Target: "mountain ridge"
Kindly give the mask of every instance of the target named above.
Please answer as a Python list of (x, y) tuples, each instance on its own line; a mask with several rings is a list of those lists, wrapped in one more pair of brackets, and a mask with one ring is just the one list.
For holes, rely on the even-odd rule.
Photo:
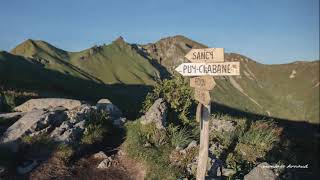
[[(50, 44), (44, 41), (34, 40), (26, 40), (11, 51), (12, 54), (20, 56), (31, 62), (40, 64), (47, 69), (57, 71), (63, 74), (69, 75), (96, 82), (102, 84), (132, 84), (151, 85), (155, 83), (155, 79), (160, 78), (161, 72), (158, 67), (162, 67), (169, 72), (174, 73), (175, 66), (186, 61), (183, 56), (192, 48), (203, 48), (207, 46), (180, 35), (160, 39), (154, 43), (149, 43), (144, 45), (127, 43), (121, 36), (108, 45), (96, 46), (76, 52), (70, 52), (57, 48)], [(223, 104), (243, 110), (282, 118), (286, 118), (296, 120), (305, 120), (315, 122), (319, 119), (317, 107), (319, 107), (319, 103), (315, 101), (319, 96), (316, 93), (319, 88), (319, 60), (310, 62), (306, 61), (302, 62), (300, 61), (284, 64), (263, 64), (240, 54), (234, 53), (225, 53), (225, 61), (240, 61), (241, 65), (241, 77), (225, 77), (215, 78), (217, 84), (215, 90), (210, 92), (214, 101)]]

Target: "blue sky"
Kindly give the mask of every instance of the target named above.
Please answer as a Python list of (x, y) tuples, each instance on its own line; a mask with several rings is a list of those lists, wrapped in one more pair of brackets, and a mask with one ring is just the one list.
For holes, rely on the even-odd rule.
[(164, 37), (180, 34), (212, 47), (224, 47), (227, 52), (237, 52), (263, 63), (270, 64), (286, 63), (297, 60), (312, 60), (319, 59), (319, 0), (201, 0), (197, 1), (177, 0), (126, 0), (102, 1), (76, 0), (30, 0), (26, 1), (16, 0), (3, 0), (0, 4), (0, 49), (9, 50), (28, 38), (46, 41), (60, 48), (70, 51), (78, 51), (97, 44), (109, 43), (120, 35), (127, 41), (131, 43), (145, 43), (154, 42)]

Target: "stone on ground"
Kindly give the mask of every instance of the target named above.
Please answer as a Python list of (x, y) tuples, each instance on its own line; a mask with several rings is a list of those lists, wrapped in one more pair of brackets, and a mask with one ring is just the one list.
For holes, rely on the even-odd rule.
[(251, 170), (248, 174), (244, 176), (244, 180), (258, 180), (256, 179), (263, 180), (276, 180), (277, 178), (277, 177), (273, 171), (273, 170), (267, 167), (271, 166), (267, 163), (265, 162), (258, 165), (258, 166)]

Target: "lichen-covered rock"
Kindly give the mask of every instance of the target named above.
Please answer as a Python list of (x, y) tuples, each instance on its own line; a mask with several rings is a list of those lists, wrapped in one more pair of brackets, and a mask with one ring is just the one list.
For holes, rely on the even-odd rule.
[(149, 109), (144, 116), (143, 115), (140, 119), (141, 124), (148, 124), (153, 122), (159, 130), (160, 129), (164, 129), (164, 128), (166, 125), (167, 112), (167, 108), (166, 104), (162, 98), (158, 99), (154, 102), (154, 103)]
[(27, 112), (30, 111), (37, 109), (49, 109), (61, 106), (67, 109), (72, 109), (81, 105), (81, 102), (77, 100), (68, 99), (60, 98), (43, 98), (39, 99), (33, 99), (29, 100), (21, 105), (14, 108), (15, 111)]
[(275, 174), (272, 169), (268, 168), (270, 165), (267, 163), (265, 162), (258, 165), (258, 166), (251, 170), (248, 174), (244, 176), (244, 180), (258, 180), (256, 179), (263, 180), (277, 180), (278, 177)]

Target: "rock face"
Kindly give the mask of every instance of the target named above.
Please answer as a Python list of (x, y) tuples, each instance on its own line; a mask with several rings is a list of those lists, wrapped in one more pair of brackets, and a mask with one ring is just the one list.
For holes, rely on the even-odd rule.
[(155, 123), (157, 128), (160, 129), (164, 129), (164, 128), (166, 125), (167, 111), (167, 107), (163, 99), (161, 97), (159, 100), (158, 98), (146, 113), (145, 115), (140, 118), (141, 125), (142, 124), (148, 124), (153, 122)]
[(252, 170), (246, 175), (244, 176), (244, 180), (258, 180), (256, 179), (263, 180), (277, 180), (277, 176), (275, 174), (272, 170), (273, 169), (268, 168), (269, 164), (265, 162), (260, 164)]
[(58, 107), (63, 107), (67, 109), (72, 109), (81, 105), (81, 102), (77, 100), (68, 99), (60, 98), (44, 98), (40, 99), (32, 99), (13, 109), (16, 111), (26, 112), (31, 111), (35, 109), (48, 109)]

